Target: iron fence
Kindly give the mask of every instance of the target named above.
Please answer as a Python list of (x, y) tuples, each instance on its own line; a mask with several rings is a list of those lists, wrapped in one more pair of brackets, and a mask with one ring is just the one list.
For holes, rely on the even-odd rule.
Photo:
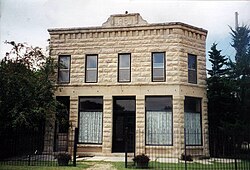
[[(16, 132), (0, 134), (0, 165), (12, 165), (35, 166), (57, 166), (58, 164), (57, 157), (59, 153), (66, 153), (70, 154), (73, 150), (73, 145), (74, 147), (73, 140), (70, 142), (68, 133), (62, 134), (63, 133), (44, 132), (46, 133), (36, 132), (23, 132), (25, 131), (20, 132)], [(68, 163), (73, 164), (73, 160)]]
[[(140, 155), (144, 154), (150, 158), (148, 169), (176, 170), (237, 170), (250, 170), (250, 133), (242, 135), (235, 133), (228, 133), (219, 131), (213, 132), (208, 133), (208, 131), (200, 132), (191, 132), (184, 130), (180, 132), (176, 132), (176, 130), (174, 134), (162, 134), (152, 135), (152, 133), (148, 137), (144, 130), (136, 131), (135, 150), (134, 155)], [(170, 142), (168, 143), (162, 143), (161, 139), (156, 139), (152, 140), (147, 138), (161, 135), (164, 136), (171, 136), (174, 140), (165, 140)], [(133, 169), (137, 167), (137, 163), (133, 162), (125, 162), (125, 166), (129, 169)], [(154, 143), (150, 143), (147, 141), (154, 141)], [(126, 157), (129, 154), (125, 153)]]

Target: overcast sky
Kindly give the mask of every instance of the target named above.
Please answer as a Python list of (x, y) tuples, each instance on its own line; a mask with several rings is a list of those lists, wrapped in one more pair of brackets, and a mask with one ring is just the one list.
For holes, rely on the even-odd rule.
[(227, 1), (223, 0), (217, 1), (180, 1), (158, 0), (0, 0), (1, 21), (0, 22), (0, 49), (1, 59), (10, 46), (4, 44), (4, 40), (20, 42), (26, 42), (31, 45), (35, 46), (39, 46), (45, 49), (49, 35), (47, 31), (48, 28), (57, 28), (97, 26), (101, 26), (108, 18), (112, 14), (124, 14), (126, 10), (130, 13), (140, 13), (143, 18), (149, 23), (176, 22), (182, 22), (206, 29), (208, 30), (207, 43), (207, 51), (209, 50), (213, 42), (217, 42), (224, 55), (233, 56), (235, 51), (230, 46), (231, 38), (229, 34), (230, 30), (228, 26), (235, 27), (235, 12), (239, 12), (239, 24), (245, 24), (250, 25), (250, 1)]

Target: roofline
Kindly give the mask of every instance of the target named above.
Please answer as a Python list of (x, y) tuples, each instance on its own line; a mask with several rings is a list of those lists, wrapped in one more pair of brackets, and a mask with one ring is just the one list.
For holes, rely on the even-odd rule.
[(63, 28), (54, 28), (48, 29), (48, 32), (51, 34), (58, 32), (79, 32), (80, 30), (87, 31), (91, 31), (106, 30), (110, 31), (119, 29), (127, 29), (140, 28), (144, 28), (144, 29), (148, 27), (159, 27), (178, 26), (186, 27), (192, 29), (202, 32), (205, 34), (207, 34), (208, 31), (202, 28), (197, 27), (187, 24), (180, 22), (171, 22), (167, 23), (155, 23), (143, 25), (133, 26), (117, 27), (119, 26), (109, 27), (98, 26), (96, 27), (81, 27)]

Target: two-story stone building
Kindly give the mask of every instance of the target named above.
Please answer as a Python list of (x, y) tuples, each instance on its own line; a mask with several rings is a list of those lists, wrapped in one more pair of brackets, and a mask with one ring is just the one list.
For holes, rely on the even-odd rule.
[(127, 126), (129, 136), (129, 151), (149, 153), (152, 146), (158, 146), (178, 157), (183, 153), (184, 137), (184, 126), (190, 134), (186, 139), (187, 145), (197, 145), (208, 154), (208, 136), (202, 133), (208, 129), (207, 108), (205, 43), (207, 31), (184, 23), (177, 22), (149, 24), (138, 14), (111, 15), (105, 23), (99, 27), (48, 29), (51, 38), (50, 45), (51, 55), (59, 64), (56, 97), (60, 100), (64, 101), (69, 108), (69, 120), (72, 128), (79, 127), (78, 154), (88, 154), (110, 155), (124, 151), (124, 133)]

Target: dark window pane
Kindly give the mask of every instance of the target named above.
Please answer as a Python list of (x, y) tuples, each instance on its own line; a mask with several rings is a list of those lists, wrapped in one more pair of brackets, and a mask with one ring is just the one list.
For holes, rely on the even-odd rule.
[(97, 68), (97, 56), (87, 56), (87, 68)]
[(189, 55), (188, 58), (188, 68), (190, 69), (194, 69), (195, 71), (196, 67), (196, 56), (192, 55)]
[(60, 68), (63, 69), (69, 69), (70, 61), (70, 57), (68, 56), (59, 56), (60, 64)]
[(184, 103), (185, 122), (186, 140), (186, 144), (189, 145), (200, 145), (202, 144), (202, 140), (201, 121), (201, 99), (197, 98), (190, 97), (186, 97)]
[(59, 73), (59, 82), (69, 82), (69, 70), (60, 70)]
[(197, 82), (197, 57), (194, 55), (189, 54), (188, 57), (188, 81), (189, 83), (193, 83), (196, 84)]
[(120, 69), (119, 72), (119, 81), (130, 81), (130, 70), (126, 69)]
[(86, 73), (87, 73), (86, 76), (86, 82), (97, 82), (97, 71), (95, 70), (87, 70)]
[(82, 143), (90, 143), (101, 144), (102, 142), (102, 134), (103, 108), (103, 101), (102, 97), (80, 97), (79, 106), (79, 142)]
[(70, 78), (70, 56), (59, 56), (59, 60), (58, 75), (58, 82), (61, 83), (68, 83)]
[(152, 76), (153, 81), (164, 81), (165, 79), (165, 72), (164, 74), (165, 68), (164, 69), (165, 65), (165, 54), (163, 53), (153, 53), (152, 56), (153, 54), (152, 63), (153, 61)]
[(196, 85), (197, 81), (197, 75), (196, 70), (189, 70), (188, 73), (188, 82), (191, 83), (195, 83)]
[(156, 64), (163, 64), (164, 62), (164, 53), (153, 53), (153, 63)]
[(116, 111), (135, 111), (135, 101), (130, 99), (126, 100), (127, 99), (123, 99), (119, 100), (121, 99), (116, 99), (115, 101), (115, 105), (114, 107)]
[(102, 111), (103, 109), (103, 102), (102, 97), (81, 97), (80, 100), (80, 111)]
[(88, 82), (97, 82), (97, 55), (87, 55), (86, 58), (86, 73), (85, 77), (86, 75), (85, 81)]
[(120, 68), (124, 68), (122, 67), (126, 68), (130, 67), (130, 55), (126, 54), (127, 55), (119, 55), (119, 63), (120, 61), (119, 66)]
[(131, 77), (129, 76), (131, 76), (130, 71), (130, 54), (119, 54), (119, 61), (118, 68), (119, 66), (118, 71), (119, 72), (118, 75), (119, 75), (118, 80), (120, 82), (124, 82), (128, 81), (126, 82), (130, 81)]
[(146, 97), (146, 110), (151, 111), (169, 111), (171, 110), (172, 112), (172, 98), (170, 97)]
[(160, 68), (155, 68), (153, 69), (153, 73), (154, 75), (153, 80), (158, 81), (163, 81), (164, 79), (164, 69)]
[(187, 112), (196, 112), (200, 113), (201, 111), (201, 107), (200, 109), (201, 103), (201, 99), (197, 98), (187, 97), (185, 98), (184, 111)]
[(153, 97), (149, 96), (151, 97), (146, 97), (146, 144), (153, 145), (172, 145), (172, 99), (171, 97), (163, 96), (165, 97), (157, 96)]

